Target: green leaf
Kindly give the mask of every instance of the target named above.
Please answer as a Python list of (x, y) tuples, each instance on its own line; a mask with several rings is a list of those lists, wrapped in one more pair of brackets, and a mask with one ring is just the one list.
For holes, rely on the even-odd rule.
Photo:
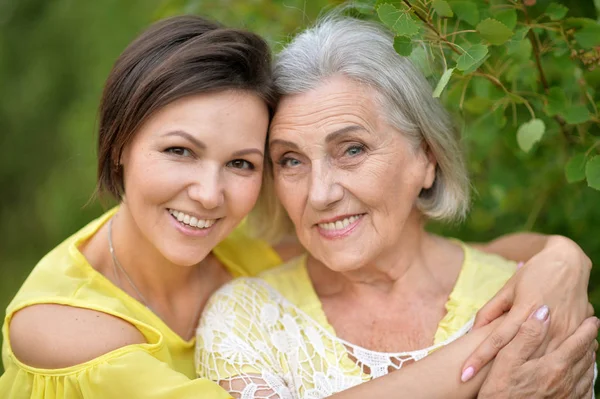
[(452, 9), (459, 19), (464, 21), (473, 26), (477, 25), (479, 21), (479, 11), (476, 4), (470, 0), (454, 0), (449, 3)]
[(524, 39), (528, 33), (530, 28), (528, 27), (522, 27), (515, 30), (512, 40), (518, 41)]
[(438, 99), (440, 95), (448, 83), (455, 68), (451, 68), (447, 70), (446, 70), (441, 77), (433, 93), (433, 97)]
[(507, 26), (510, 30), (515, 29), (517, 23), (517, 19), (518, 19), (516, 10), (512, 8), (507, 9), (503, 9), (497, 12), (493, 13), (493, 18), (501, 22)]
[(568, 183), (573, 183), (585, 180), (585, 167), (587, 159), (586, 155), (583, 153), (574, 156), (570, 158), (565, 167), (565, 174)]
[(420, 28), (418, 24), (412, 19), (409, 12), (399, 10), (392, 5), (387, 3), (384, 3), (378, 7), (377, 12), (379, 17), (383, 23), (394, 31), (397, 35), (408, 36), (414, 36), (419, 32)]
[(482, 21), (478, 24), (476, 28), (479, 33), (483, 37), (493, 45), (501, 45), (508, 41), (513, 35), (512, 30), (502, 23), (494, 19), (489, 18)]
[[(410, 60), (425, 77), (429, 77), (433, 74), (432, 61), (432, 55), (428, 52), (424, 46), (415, 46), (410, 56)], [(427, 49), (431, 49), (428, 46)]]
[(412, 46), (412, 41), (409, 37), (403, 36), (396, 36), (394, 39), (394, 48), (398, 54), (402, 55), (403, 56), (409, 56), (412, 52), (413, 47)]
[(454, 16), (454, 14), (450, 6), (447, 1), (443, 0), (433, 0), (433, 4), (432, 2), (433, 7), (437, 13), (440, 17), (448, 17), (450, 18)]
[(480, 44), (475, 44), (470, 47), (458, 58), (457, 63), (457, 69), (464, 71), (470, 68), (474, 65), (483, 60), (488, 53), (488, 47), (484, 45)]
[(564, 18), (566, 15), (569, 9), (563, 5), (553, 2), (551, 3), (550, 3), (546, 9), (545, 13), (549, 16), (551, 20), (556, 21)]
[(554, 116), (558, 114), (562, 114), (566, 111), (567, 107), (567, 99), (563, 89), (558, 87), (553, 87), (549, 89), (548, 96), (548, 102), (546, 106), (546, 111), (549, 116)]
[(544, 134), (545, 130), (545, 125), (543, 121), (539, 119), (533, 119), (520, 126), (517, 132), (517, 142), (520, 148), (526, 153), (530, 151), (536, 143), (540, 141)]
[(585, 173), (588, 185), (588, 186), (597, 190), (600, 190), (600, 156), (595, 156), (589, 160), (586, 165), (585, 169)]
[(600, 25), (596, 23), (597, 24), (591, 24), (584, 26), (580, 31), (576, 32), (574, 36), (578, 44), (583, 48), (591, 48), (600, 45)]
[(590, 114), (588, 110), (585, 106), (581, 105), (575, 105), (567, 108), (563, 114), (565, 121), (570, 124), (578, 124), (586, 122), (591, 118)]

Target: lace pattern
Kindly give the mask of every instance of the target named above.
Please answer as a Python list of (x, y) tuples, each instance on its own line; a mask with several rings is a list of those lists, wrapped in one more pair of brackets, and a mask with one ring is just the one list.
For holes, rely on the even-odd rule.
[(197, 332), (196, 364), (198, 374), (216, 381), (236, 398), (298, 399), (303, 398), (312, 399), (323, 398), (401, 368), (405, 364), (420, 360), (436, 349), (453, 341), (466, 333), (472, 327), (473, 319), (444, 342), (421, 350), (397, 353), (385, 353), (369, 350), (338, 338), (265, 282), (259, 279), (244, 278), (227, 285), (214, 295), (206, 309)]

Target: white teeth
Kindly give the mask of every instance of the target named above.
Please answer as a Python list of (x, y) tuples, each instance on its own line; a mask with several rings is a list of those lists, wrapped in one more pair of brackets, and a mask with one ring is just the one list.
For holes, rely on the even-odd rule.
[(340, 230), (344, 228), (358, 220), (360, 216), (359, 215), (356, 215), (349, 217), (342, 220), (339, 220), (335, 222), (323, 223), (318, 224), (319, 227), (325, 230)]
[(187, 225), (201, 229), (210, 227), (216, 223), (217, 219), (199, 219), (193, 216), (188, 215), (180, 211), (173, 210), (169, 210), (169, 213), (180, 222)]

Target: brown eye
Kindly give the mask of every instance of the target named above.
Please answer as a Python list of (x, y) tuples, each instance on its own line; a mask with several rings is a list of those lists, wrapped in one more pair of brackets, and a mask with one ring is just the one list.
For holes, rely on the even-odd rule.
[(182, 147), (170, 147), (165, 150), (165, 152), (170, 153), (174, 155), (186, 157), (191, 156), (191, 152), (189, 149)]
[(256, 169), (255, 168), (253, 164), (245, 160), (240, 159), (236, 159), (229, 162), (228, 162), (227, 166), (237, 169), (252, 170)]

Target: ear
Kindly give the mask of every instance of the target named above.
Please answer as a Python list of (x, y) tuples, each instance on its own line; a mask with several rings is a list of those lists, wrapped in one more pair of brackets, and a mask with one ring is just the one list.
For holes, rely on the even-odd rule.
[(425, 173), (423, 183), (423, 188), (427, 189), (431, 188), (434, 182), (436, 177), (437, 161), (433, 153), (428, 145), (424, 143), (423, 151), (426, 158)]

